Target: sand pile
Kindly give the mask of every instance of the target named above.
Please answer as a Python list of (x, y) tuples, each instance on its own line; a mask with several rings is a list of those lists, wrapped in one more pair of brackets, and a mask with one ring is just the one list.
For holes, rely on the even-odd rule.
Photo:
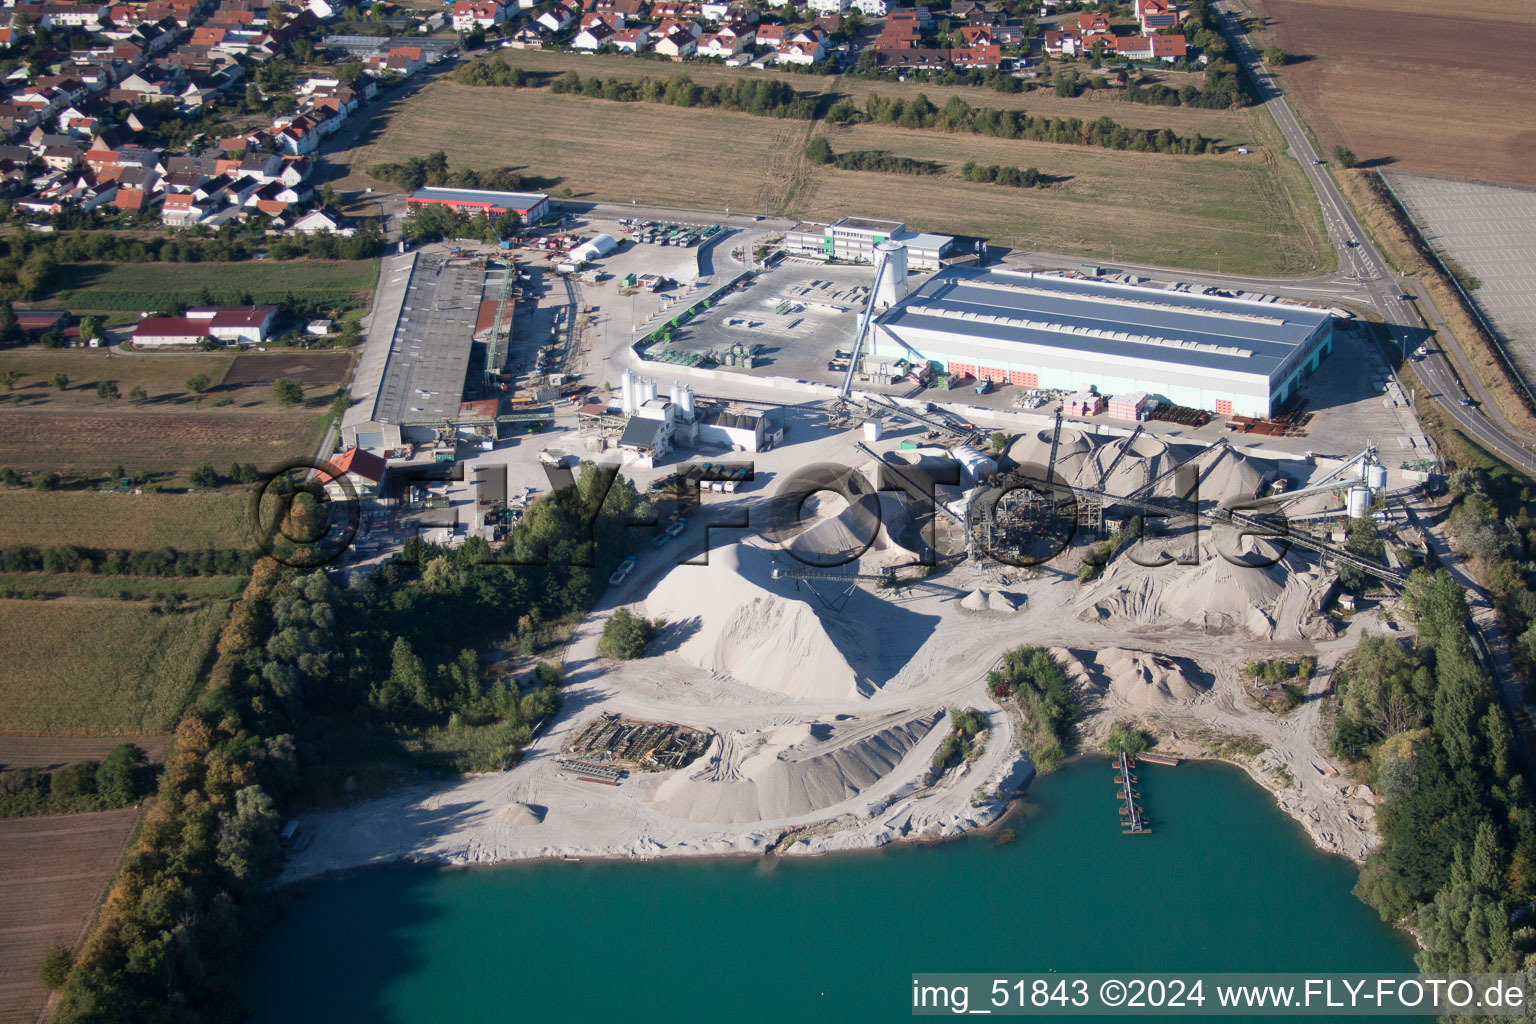
[[(1144, 433), (1134, 443), (1102, 486), (1108, 493), (1128, 495), (1199, 454), (1202, 446), (1173, 444)], [(1055, 469), (1059, 477), (1074, 486), (1094, 487), (1130, 441), (1129, 436), (1104, 438), (1063, 427)], [(1227, 447), (1204, 458), (1196, 468), (1202, 505), (1226, 498), (1250, 498), (1270, 463), (1251, 459)], [(1009, 456), (1020, 465), (1045, 466), (1049, 460), (1051, 433), (1050, 429), (1022, 436), (1010, 447)], [(1164, 497), (1171, 495), (1176, 477), (1171, 477), (1155, 492)]]
[(677, 625), (682, 639), (675, 654), (704, 670), (728, 674), (742, 683), (799, 699), (857, 699), (865, 690), (865, 675), (855, 664), (879, 649), (876, 625), (844, 616), (820, 617), (808, 601), (776, 592), (794, 593), (794, 581), (771, 581), (773, 559), (768, 551), (738, 543), (711, 554), (708, 567), (679, 566), (660, 581), (645, 601), (645, 615), (662, 615)]
[[(888, 564), (905, 564), (916, 560), (917, 555), (894, 540), (906, 524), (906, 505), (890, 492), (856, 494), (852, 503), (838, 493), (824, 491), (808, 496), (801, 506), (798, 524), (791, 527), (792, 535), (782, 537), (785, 547), (806, 564), (840, 567), (855, 557), (865, 571)], [(865, 469), (867, 479), (876, 479), (875, 468), (873, 464)]]
[[(1135, 626), (1181, 625), (1216, 631), (1241, 629), (1263, 639), (1317, 635), (1327, 628), (1318, 622), (1318, 603), (1329, 582), (1326, 575), (1314, 571), (1294, 572), (1286, 560), (1264, 568), (1235, 565), (1220, 556), (1213, 542), (1201, 543), (1198, 565), (1139, 566), (1125, 549), (1111, 561), (1102, 577), (1084, 587), (1075, 605), (1079, 618)], [(1142, 561), (1154, 561), (1160, 548), (1146, 541), (1137, 550)], [(1175, 540), (1168, 545), (1170, 553), (1188, 549)]]
[(969, 611), (978, 612), (995, 612), (1007, 614), (1015, 614), (1025, 599), (1024, 595), (1014, 595), (1001, 591), (988, 591), (976, 588), (961, 601), (961, 607)]
[(1057, 649), (1053, 651), (1068, 672), (1084, 690), (1117, 707), (1141, 710), (1152, 710), (1191, 703), (1204, 697), (1211, 688), (1212, 679), (1191, 660), (1162, 654), (1119, 648), (1107, 648), (1101, 651)]
[(500, 808), (496, 813), (497, 819), (508, 825), (517, 826), (530, 826), (542, 823), (544, 815), (543, 809), (529, 804), (514, 801)]
[(697, 821), (725, 823), (792, 818), (853, 798), (890, 772), (943, 717), (943, 711), (915, 712), (904, 710), (883, 715), (793, 724), (766, 730), (718, 734), (698, 766), (671, 774), (655, 790), (648, 805), (664, 813)]

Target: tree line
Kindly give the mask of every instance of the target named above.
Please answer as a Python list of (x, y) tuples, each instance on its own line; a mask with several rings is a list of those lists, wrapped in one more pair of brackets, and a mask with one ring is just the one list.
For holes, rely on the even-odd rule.
[(250, 571), (257, 559), (252, 550), (234, 549), (204, 549), (197, 551), (184, 551), (169, 547), (145, 550), (103, 549), (63, 545), (41, 548), (18, 546), (0, 547), (0, 572), (19, 573), (40, 572), (52, 574), (76, 573), (111, 576), (180, 577), (243, 575)]
[(700, 85), (685, 75), (674, 75), (664, 80), (646, 77), (631, 82), (613, 78), (603, 80), (595, 76), (583, 79), (574, 71), (567, 71), (550, 83), (550, 90), (557, 94), (570, 94), (621, 102), (644, 102), (691, 108), (698, 107), (724, 109), (762, 116), (814, 120), (816, 99), (812, 96), (799, 94), (789, 83), (773, 79), (747, 78), (706, 86)]
[(1417, 630), (1412, 646), (1384, 637), (1365, 637), (1338, 673), (1340, 704), (1331, 739), (1334, 752), (1361, 765), (1380, 798), (1376, 820), (1383, 841), (1362, 867), (1355, 894), (1389, 921), (1414, 926), (1423, 946), (1416, 959), (1424, 972), (1515, 971), (1536, 964), (1536, 919), (1532, 918), (1528, 900), (1536, 890), (1536, 819), (1525, 778), (1517, 764), (1513, 731), (1472, 645), (1465, 591), (1448, 572), (1418, 569), (1410, 575), (1401, 603)]
[[(260, 251), (277, 260), (299, 259), (354, 260), (376, 257), (382, 247), (382, 237), (371, 221), (349, 239), (324, 233), (277, 238), (242, 236), (232, 222), (216, 234), (181, 233), (177, 235), (143, 237), (104, 231), (74, 230), (55, 235), (42, 234), (23, 229), (0, 240), (0, 299), (34, 300), (47, 294), (61, 277), (68, 277), (71, 264), (104, 262), (131, 263), (165, 262), (170, 263), (235, 262), (251, 259)], [(141, 308), (154, 308), (154, 302)]]
[(528, 180), (509, 167), (486, 170), (467, 169), (455, 171), (451, 169), (445, 151), (438, 150), (423, 157), (411, 157), (402, 162), (377, 164), (368, 169), (371, 176), (393, 183), (405, 191), (414, 191), (425, 186), (430, 186), (511, 191), (519, 191), (528, 187)]

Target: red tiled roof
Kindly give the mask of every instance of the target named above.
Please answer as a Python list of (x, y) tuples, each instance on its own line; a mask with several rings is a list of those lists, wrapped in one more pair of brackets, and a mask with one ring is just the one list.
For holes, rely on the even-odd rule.
[[(382, 479), (387, 468), (387, 464), (384, 459), (365, 450), (355, 447), (330, 460), (328, 465), (338, 471), (336, 476), (347, 472), (376, 484)], [(322, 483), (329, 483), (335, 477), (325, 469), (317, 470), (317, 475)]]

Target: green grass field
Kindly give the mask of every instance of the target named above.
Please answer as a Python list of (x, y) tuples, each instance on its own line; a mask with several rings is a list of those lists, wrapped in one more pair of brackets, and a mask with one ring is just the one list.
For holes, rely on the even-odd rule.
[(59, 287), (36, 306), (62, 305), (74, 311), (143, 311), (164, 308), (178, 300), (195, 305), (205, 287), (218, 303), (232, 303), (247, 291), (256, 303), (282, 303), (290, 296), (324, 305), (347, 307), (364, 305), (377, 280), (377, 260), (337, 261), (306, 260), (268, 261), (228, 263), (181, 263), (75, 264), (61, 267), (57, 277)]
[(0, 487), (0, 547), (20, 546), (43, 547), (65, 544), (94, 548), (146, 550), (169, 546), (182, 550), (250, 548), (253, 543), (248, 525), (248, 488), (229, 488), (214, 492), (133, 495), (113, 492), (73, 491), (38, 492), (29, 488)]
[(117, 734), (162, 733), (170, 730), (191, 698), (230, 604), (222, 599), (193, 604), (188, 611), (163, 615), (152, 612), (148, 603), (78, 598), (51, 600), (0, 600), (0, 650), (6, 651), (6, 669), (0, 673), (0, 730)]
[(29, 599), (50, 599), (64, 597), (83, 597), (114, 600), (148, 600), (173, 597), (186, 600), (218, 599), (232, 600), (239, 596), (248, 579), (243, 576), (172, 578), (104, 576), (85, 574), (0, 573), (0, 596)]

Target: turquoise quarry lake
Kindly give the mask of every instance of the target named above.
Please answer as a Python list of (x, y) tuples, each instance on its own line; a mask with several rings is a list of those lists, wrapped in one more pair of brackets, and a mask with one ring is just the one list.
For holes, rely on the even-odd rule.
[(371, 1024), (461, 1024), (466, 1021), (887, 1021), (907, 1017), (913, 971), (1412, 971), (1411, 945), (1350, 895), (1356, 871), (1348, 861), (1319, 853), (1265, 792), (1234, 768), (1207, 764), (1142, 767), (1140, 788), (1155, 831), (1145, 836), (1120, 834), (1111, 769), (1104, 760), (1090, 758), (1037, 781), (1010, 822), (1017, 840), (998, 846), (992, 836), (823, 858), (550, 863), (469, 869), (394, 867), (361, 870), (304, 885), (259, 948), (249, 972), (248, 994), (259, 1022), (367, 1021)]

